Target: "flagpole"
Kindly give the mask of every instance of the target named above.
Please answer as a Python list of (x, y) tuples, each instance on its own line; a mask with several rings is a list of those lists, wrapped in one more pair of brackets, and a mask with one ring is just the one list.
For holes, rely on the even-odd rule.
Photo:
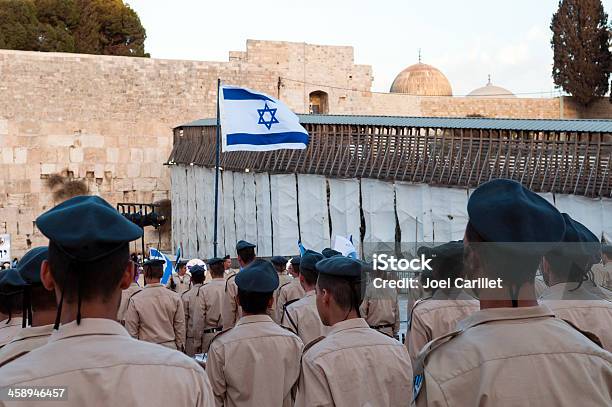
[(217, 85), (217, 90), (216, 131), (216, 153), (215, 176), (215, 196), (214, 219), (214, 230), (213, 253), (213, 257), (217, 257), (218, 233), (218, 217), (219, 185), (219, 177), (220, 155), (220, 110), (219, 106), (220, 100), (220, 88), (221, 80), (222, 79), (218, 78)]

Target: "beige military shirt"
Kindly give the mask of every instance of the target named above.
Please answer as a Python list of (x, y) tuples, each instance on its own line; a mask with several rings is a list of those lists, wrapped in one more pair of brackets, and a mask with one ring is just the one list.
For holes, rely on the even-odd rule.
[(419, 353), (423, 346), (433, 339), (447, 334), (455, 330), (457, 322), (465, 318), (479, 310), (480, 306), (478, 301), (463, 291), (461, 290), (455, 290), (445, 291), (438, 288), (432, 297), (417, 302), (412, 310), (407, 334), (405, 344), (408, 350), (413, 364), (414, 364)]
[(293, 280), (293, 277), (286, 273), (279, 273), (279, 287), (274, 291), (273, 298), (274, 299), (273, 314), (272, 316), (273, 320), (280, 324), (282, 316), (282, 306), (280, 309), (281, 314), (277, 314), (277, 308), (276, 303), (277, 305), (279, 291), (281, 287)]
[(609, 262), (605, 265), (601, 263), (592, 266), (591, 270), (593, 274), (593, 280), (596, 285), (603, 287), (609, 290), (612, 290), (612, 262)]
[(167, 289), (160, 283), (146, 285), (142, 291), (132, 296), (129, 302), (125, 318), (125, 327), (132, 337), (149, 342), (160, 344), (167, 347), (180, 350), (184, 350), (186, 331), (184, 309), (179, 295)]
[(303, 298), (287, 306), (281, 321), (281, 325), (298, 335), (305, 345), (318, 338), (327, 334), (328, 328), (322, 323), (317, 310), (316, 301), (316, 295), (315, 290), (307, 291)]
[(370, 328), (365, 319), (357, 318), (339, 322), (332, 326), (326, 337), (306, 350), (303, 355), (300, 379), (295, 407), (325, 406), (403, 406), (408, 404), (412, 394), (412, 368), (408, 353), (401, 343)]
[(589, 280), (583, 282), (583, 287), (590, 292), (600, 298), (605, 300), (612, 301), (612, 291), (604, 287), (596, 285), (593, 281)]
[(604, 300), (598, 297), (590, 292), (582, 286), (576, 289), (578, 283), (560, 283), (548, 288), (539, 299), (540, 302), (545, 304), (554, 312), (556, 316), (570, 322), (581, 330), (590, 332), (596, 335), (602, 343), (605, 350), (612, 351), (612, 302)]
[(6, 345), (0, 349), (0, 367), (10, 362), (47, 343), (48, 340), (53, 331), (53, 324), (36, 327), (29, 326), (21, 329), (13, 339)]
[(285, 304), (288, 302), (301, 299), (305, 296), (305, 292), (300, 283), (299, 278), (295, 278), (290, 281), (286, 283), (278, 288), (278, 293), (276, 299), (274, 312), (273, 314), (279, 319), (278, 322), (281, 323), (281, 321)]
[(136, 282), (132, 282), (130, 286), (126, 289), (122, 291), (120, 306), (117, 315), (117, 321), (124, 325), (125, 325), (125, 314), (127, 310), (128, 302), (131, 296), (138, 292), (142, 290), (142, 289)]
[(223, 329), (226, 330), (231, 328), (235, 325), (237, 321), (242, 315), (242, 310), (236, 301), (238, 289), (235, 280), (236, 274), (233, 274), (225, 280), (224, 296), (222, 308), (222, 313)]
[(292, 406), (292, 392), (299, 376), (300, 359), (303, 347), (302, 341), (294, 334), (280, 327), (267, 315), (248, 315), (241, 318), (232, 329), (217, 336), (210, 346), (206, 370), (212, 386), (217, 406), (233, 407), (240, 406), (251, 407)]
[(609, 405), (612, 392), (612, 354), (602, 349), (580, 332), (556, 317), (548, 307), (541, 305), (532, 307), (487, 309), (478, 311), (458, 324), (458, 331), (430, 342), (421, 352), (415, 370), (415, 389), (417, 393), (416, 406), (555, 406), (600, 406)]
[(536, 274), (535, 280), (534, 281), (534, 285), (535, 293), (536, 297), (540, 297), (542, 294), (548, 287), (544, 281), (542, 275)]
[(223, 329), (222, 312), (222, 307), (225, 294), (225, 282), (224, 278), (216, 278), (205, 284), (199, 289), (199, 293), (196, 299), (195, 303), (197, 311), (196, 314), (197, 318), (196, 325), (201, 338), (197, 341), (200, 346), (195, 353), (204, 353), (208, 352), (210, 344), (214, 337)]
[(19, 333), (22, 328), (22, 319), (19, 315), (19, 317), (14, 317), (9, 321), (6, 319), (0, 322), (0, 349), (4, 346), (9, 342)]
[[(47, 344), (0, 368), (0, 387), (11, 386), (24, 386), (67, 387), (67, 400), (59, 402), (61, 406), (78, 407), (95, 405), (104, 406), (198, 406), (207, 407), (213, 405), (213, 397), (209, 382), (203, 370), (195, 361), (180, 353), (131, 338), (125, 329), (115, 321), (104, 319), (84, 318), (78, 326), (75, 321), (64, 325), (51, 335)], [(28, 406), (49, 406), (49, 401), (27, 401)], [(23, 406), (23, 402), (3, 402), (8, 406)]]
[[(178, 272), (173, 272), (171, 277), (169, 278), (167, 284), (166, 282), (166, 287), (179, 294), (180, 295), (186, 291), (191, 287), (191, 276), (189, 272), (187, 272), (183, 276), (179, 276)], [(171, 281), (174, 281), (175, 287), (174, 289), (171, 288), (172, 284)]]
[(371, 327), (389, 336), (394, 337), (398, 335), (400, 327), (400, 314), (397, 290), (389, 287), (381, 288), (375, 288), (370, 284), (366, 290), (365, 294), (360, 307), (361, 316), (366, 320)]
[(197, 316), (198, 310), (195, 304), (196, 298), (194, 297), (198, 296), (200, 287), (202, 287), (202, 284), (195, 284), (181, 295), (181, 298), (184, 310), (186, 332), (185, 349), (185, 353), (190, 356), (194, 356), (197, 348), (201, 347), (199, 341), (201, 338), (201, 327), (197, 327), (194, 322), (197, 322)]

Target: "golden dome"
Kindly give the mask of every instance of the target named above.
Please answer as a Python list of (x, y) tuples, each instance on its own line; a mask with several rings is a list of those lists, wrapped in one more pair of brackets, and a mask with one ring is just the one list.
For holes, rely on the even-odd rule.
[(433, 66), (419, 62), (403, 70), (395, 79), (390, 90), (391, 93), (401, 93), (422, 96), (452, 96), (452, 89), (450, 83), (443, 73)]
[(513, 93), (506, 89), (502, 87), (491, 84), (490, 76), (488, 82), (485, 86), (476, 89), (469, 93), (467, 97), (492, 98), (512, 98), (516, 97)]

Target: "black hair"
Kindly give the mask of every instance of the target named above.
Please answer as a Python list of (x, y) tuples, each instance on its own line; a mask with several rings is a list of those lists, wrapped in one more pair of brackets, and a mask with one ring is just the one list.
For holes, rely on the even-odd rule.
[(223, 277), (224, 273), (224, 266), (223, 262), (220, 262), (209, 266), (210, 268), (210, 272), (212, 277), (215, 278)]
[(433, 274), (428, 276), (429, 278), (433, 278), (434, 274), (438, 279), (445, 279), (449, 278), (453, 280), (464, 276), (463, 257), (463, 253), (451, 256), (447, 256), (439, 258), (434, 258), (431, 263), (432, 268), (434, 272)]
[(48, 261), (51, 273), (58, 287), (63, 291), (65, 300), (69, 302), (77, 301), (77, 293), (80, 287), (81, 299), (88, 300), (99, 298), (106, 302), (119, 286), (130, 257), (128, 242), (112, 251), (107, 255), (93, 262), (82, 262), (71, 258), (51, 240), (49, 244)]
[(20, 315), (22, 312), (23, 294), (21, 290), (15, 292), (9, 293), (4, 293), (0, 294), (0, 311), (1, 313), (9, 316), (9, 320), (16, 315)]
[(306, 269), (302, 269), (301, 268), (300, 273), (303, 277), (305, 281), (308, 285), (315, 285), (317, 281), (318, 273), (312, 270)]
[(280, 264), (272, 263), (275, 269), (278, 273), (281, 273), (285, 271), (286, 265), (284, 264)]
[(293, 264), (292, 262), (292, 267), (293, 271), (297, 274), (300, 274), (301, 273), (300, 264)]
[(197, 284), (202, 284), (205, 279), (205, 274), (201, 274), (197, 275), (192, 275), (191, 279), (192, 283)]
[(324, 289), (330, 292), (335, 301), (341, 309), (348, 312), (352, 309), (358, 310), (361, 303), (361, 285), (359, 279), (351, 280), (328, 275), (319, 274), (317, 282), (319, 289)]
[(164, 271), (162, 266), (156, 266), (146, 265), (142, 268), (144, 269), (144, 274), (147, 279), (160, 279), (163, 277)]
[(241, 308), (247, 313), (252, 314), (265, 314), (267, 310), (269, 302), (273, 295), (273, 292), (266, 293), (247, 291), (242, 290), (238, 287), (238, 297), (240, 304)]
[(246, 264), (248, 264), (252, 262), (255, 258), (255, 250), (253, 247), (250, 247), (238, 250), (237, 249), (237, 254), (240, 259)]

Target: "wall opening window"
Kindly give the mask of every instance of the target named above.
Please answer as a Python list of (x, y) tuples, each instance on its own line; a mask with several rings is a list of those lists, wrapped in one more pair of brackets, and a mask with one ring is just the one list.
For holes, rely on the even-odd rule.
[(309, 98), (309, 109), (311, 114), (329, 114), (328, 101), (328, 94), (323, 91), (315, 91), (310, 93)]

